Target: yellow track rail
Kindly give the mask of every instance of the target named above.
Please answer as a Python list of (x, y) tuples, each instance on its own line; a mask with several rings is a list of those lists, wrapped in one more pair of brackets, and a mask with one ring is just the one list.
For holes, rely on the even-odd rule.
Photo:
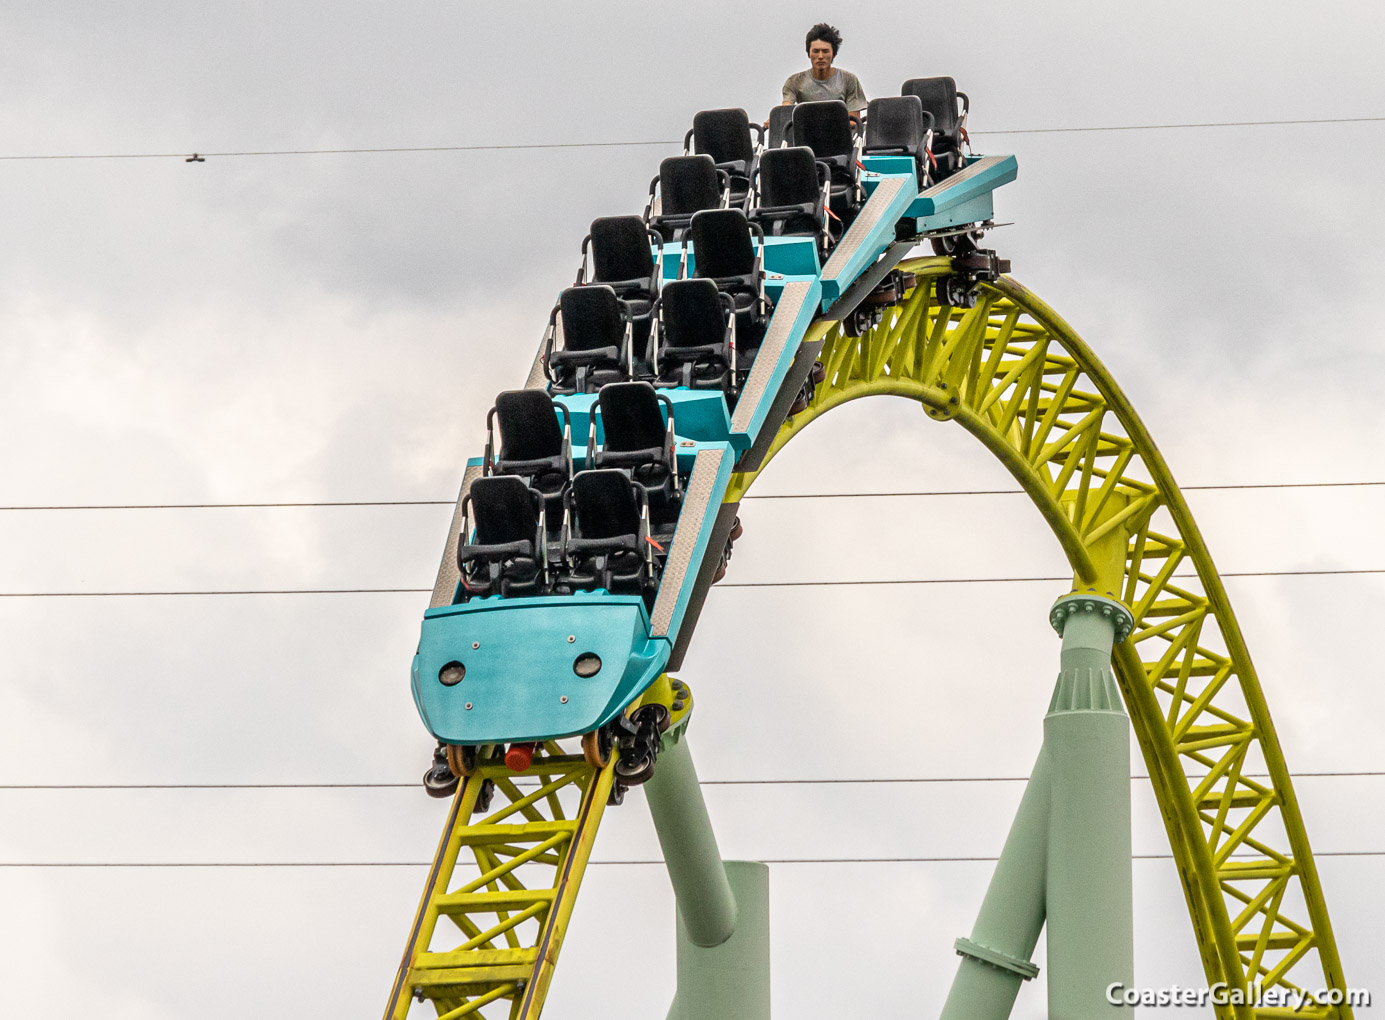
[[(598, 771), (550, 742), (525, 773), (513, 773), (500, 763), (484, 766), (458, 789), (385, 1014), (386, 1020), (404, 1020), (414, 1000), (431, 1002), (440, 1020), (484, 1017), (535, 1020), (540, 1014), (579, 887), (612, 784), (612, 767)], [(480, 820), (471, 820), (480, 799), (489, 794), (493, 799)]]
[[(919, 401), (933, 419), (958, 421), (1004, 463), (1048, 522), (1074, 569), (1074, 587), (1120, 598), (1134, 612), (1135, 630), (1116, 650), (1114, 665), (1150, 773), (1184, 887), (1208, 980), (1244, 992), (1253, 984), (1311, 994), (1303, 1009), (1218, 1006), (1219, 1017), (1352, 1017), (1351, 1008), (1317, 1001), (1311, 992), (1347, 989), (1302, 816), (1253, 665), (1216, 568), (1172, 475), (1125, 395), (1083, 341), (1046, 305), (1009, 277), (982, 289), (974, 309), (941, 308), (931, 302), (934, 279), (949, 272), (949, 259), (931, 257), (900, 265), (918, 276), (918, 286), (871, 331), (855, 339), (822, 321), (814, 326), (826, 340), (819, 359), (827, 372), (808, 409), (788, 420), (774, 440), (769, 457), (830, 408), (863, 396), (894, 395)], [(759, 472), (734, 476), (726, 500), (738, 501)], [(1249, 776), (1268, 772), (1269, 782)]]

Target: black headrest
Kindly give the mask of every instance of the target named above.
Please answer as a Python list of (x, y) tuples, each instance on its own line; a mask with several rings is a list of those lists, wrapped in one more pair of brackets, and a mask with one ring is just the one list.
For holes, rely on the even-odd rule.
[(888, 150), (914, 154), (923, 141), (929, 117), (924, 112), (921, 101), (916, 95), (880, 98), (870, 101), (868, 106), (866, 135), (863, 152), (876, 152)]
[(534, 539), (542, 500), (518, 475), (493, 475), (475, 479), (470, 486), (471, 515), (477, 545), (496, 545)]
[(767, 148), (777, 148), (787, 141), (792, 145), (792, 141), (789, 137), (791, 121), (794, 109), (792, 105), (781, 105), (772, 108), (769, 119)]
[(840, 100), (823, 101), (800, 103), (793, 107), (792, 129), (794, 145), (809, 147), (819, 159), (851, 155), (854, 142), (847, 106)]
[(648, 278), (653, 274), (654, 264), (648, 227), (639, 215), (598, 218), (593, 221), (590, 228), (593, 264), (593, 282), (619, 282)]
[(744, 109), (733, 108), (697, 112), (693, 119), (693, 132), (694, 152), (710, 155), (717, 164), (753, 160), (755, 147), (751, 141), (749, 119)]
[(572, 501), (580, 538), (589, 539), (613, 538), (625, 535), (638, 535), (640, 526), (640, 514), (634, 484), (626, 474), (618, 469), (598, 469), (578, 472), (572, 482)]
[(710, 155), (691, 155), (665, 158), (661, 163), (659, 172), (662, 213), (666, 215), (680, 215), (717, 207), (720, 203), (721, 191), (714, 161)]
[(523, 389), (502, 392), (497, 396), (495, 407), (501, 439), (499, 460), (529, 461), (552, 457), (562, 453), (563, 434), (552, 398), (542, 389)]
[(627, 314), (625, 307), (611, 287), (602, 284), (567, 288), (561, 293), (559, 305), (562, 317), (565, 348), (574, 351), (595, 349), (619, 345), (624, 333)]
[(734, 310), (734, 304), (722, 293), (712, 279), (691, 279), (671, 282), (665, 285), (661, 297), (665, 344), (675, 347), (695, 347), (722, 343), (725, 339), (729, 316)]
[(952, 77), (937, 77), (912, 79), (905, 82), (901, 88), (901, 95), (913, 95), (919, 97), (924, 110), (933, 116), (935, 131), (950, 137), (955, 135), (958, 124), (957, 93), (955, 82)]
[(761, 206), (776, 207), (813, 203), (820, 197), (822, 185), (813, 151), (808, 147), (796, 146), (766, 151), (761, 158), (759, 168)]
[(654, 387), (648, 382), (637, 381), (604, 385), (599, 392), (599, 401), (605, 440), (604, 449), (608, 451), (623, 452), (661, 447), (665, 441), (666, 425), (659, 397)]
[(755, 254), (751, 228), (743, 212), (736, 209), (700, 211), (691, 218), (690, 231), (694, 255), (695, 276), (718, 278), (744, 275), (753, 272)]

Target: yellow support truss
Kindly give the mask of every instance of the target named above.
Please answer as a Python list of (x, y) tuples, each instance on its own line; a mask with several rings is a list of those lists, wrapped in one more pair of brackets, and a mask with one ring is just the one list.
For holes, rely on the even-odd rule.
[[(1252, 985), (1311, 994), (1296, 1016), (1350, 1020), (1351, 1008), (1320, 1001), (1311, 993), (1346, 987), (1302, 816), (1259, 683), (1220, 578), (1189, 510), (1158, 450), (1123, 393), (1083, 341), (1046, 305), (1009, 277), (982, 287), (974, 309), (940, 307), (933, 302), (933, 280), (950, 271), (949, 259), (930, 257), (901, 264), (919, 283), (877, 326), (856, 339), (823, 320), (809, 337), (826, 339), (819, 358), (827, 375), (807, 409), (787, 421), (776, 437), (769, 458), (816, 418), (842, 403), (865, 396), (894, 395), (919, 401), (932, 419), (958, 421), (1006, 465), (1051, 527), (1075, 571), (1074, 588), (1118, 597), (1134, 612), (1135, 630), (1116, 650), (1116, 671), (1152, 780), (1185, 891), (1207, 978), (1248, 994)], [(1222, 1006), (1218, 1017), (1267, 1018), (1289, 1014), (1283, 1007)], [(757, 472), (733, 476), (727, 502), (741, 499)]]
[(431, 1003), (439, 1020), (474, 1018), (538, 1020), (612, 783), (612, 767), (596, 771), (579, 755), (566, 755), (557, 743), (548, 743), (526, 772), (514, 773), (498, 762), (482, 766), (457, 792), (385, 1014), (385, 1020), (405, 1020), (414, 1001)]

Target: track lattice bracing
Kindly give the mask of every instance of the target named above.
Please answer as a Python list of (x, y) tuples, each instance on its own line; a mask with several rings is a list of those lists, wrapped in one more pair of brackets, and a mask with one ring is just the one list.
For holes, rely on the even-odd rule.
[[(974, 309), (936, 305), (930, 281), (947, 272), (947, 259), (923, 259), (900, 266), (919, 275), (917, 287), (860, 339), (829, 331), (819, 357), (827, 373), (807, 410), (789, 420), (775, 438), (770, 456), (825, 411), (861, 396), (892, 395), (918, 400), (933, 419), (958, 421), (1006, 465), (1052, 528), (1074, 569), (1074, 589), (1109, 593), (1133, 609), (1135, 630), (1115, 651), (1117, 674), (1152, 779), (1185, 890), (1207, 977), (1235, 989), (1257, 984), (1294, 991), (1346, 988), (1300, 810), (1255, 671), (1217, 570), (1172, 475), (1127, 399), (1089, 347), (1046, 305), (1009, 277), (982, 287)], [(1350, 1017), (1350, 1007), (1317, 1003), (1300, 1009), (1299, 1016)], [(740, 499), (756, 477), (735, 475), (728, 499)], [(1269, 1006), (1242, 1013), (1223, 1006), (1224, 1015), (1277, 1016)], [(1269, 773), (1269, 781), (1250, 779), (1248, 773)]]

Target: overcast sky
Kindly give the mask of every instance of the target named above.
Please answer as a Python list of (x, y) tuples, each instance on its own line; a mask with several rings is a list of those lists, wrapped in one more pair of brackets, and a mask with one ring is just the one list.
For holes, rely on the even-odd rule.
[[(1021, 178), (998, 194), (995, 243), (1024, 281), (1071, 322), (1119, 378), (1182, 484), (1385, 481), (1381, 335), (1384, 123), (1035, 135), (1009, 129), (1385, 115), (1378, 3), (1242, 3), (688, 4), (144, 3), (7, 0), (0, 8), (0, 156), (133, 154), (680, 139), (697, 108), (772, 106), (814, 20), (832, 19), (846, 37), (839, 60), (876, 97), (914, 76), (948, 72), (970, 96), (977, 149), (1018, 153)], [(0, 162), (0, 505), (451, 499), (495, 392), (521, 384), (555, 294), (575, 273), (579, 242), (593, 216), (637, 211), (666, 145), (551, 150)], [(0, 783), (415, 782), (432, 750), (406, 686), (426, 594), (0, 599)], [(699, 695), (690, 739), (703, 779), (1022, 776), (1033, 764), (1058, 658), (1046, 611), (1063, 584), (716, 590), (681, 675)], [(0, 869), (0, 1016), (120, 1019), (375, 1016), (383, 1006), (424, 878), (422, 867), (312, 869)], [(347, 587), (432, 588), (448, 507), (0, 512), (0, 593)], [(433, 852), (446, 807), (413, 788), (345, 791), (0, 791), (0, 862), (425, 861)], [(989, 864), (774, 865), (774, 1008), (781, 1017), (936, 1015), (956, 965), (951, 941), (970, 932)], [(1062, 575), (1059, 547), (1019, 496), (746, 503), (731, 581)], [(1228, 584), (1293, 771), (1385, 771), (1378, 649), (1385, 576), (1234, 578)], [(988, 855), (999, 852), (1021, 784), (710, 787), (706, 797), (728, 857)], [(903, 402), (870, 401), (834, 411), (774, 463), (759, 491), (784, 493), (1013, 488), (976, 442)], [(549, 1000), (552, 1017), (662, 1017), (673, 988), (673, 899), (659, 867), (592, 868)], [(1221, 570), (1385, 569), (1385, 486), (1189, 493)], [(1385, 857), (1335, 857), (1319, 863), (1349, 982), (1385, 996)], [(1168, 861), (1135, 862), (1139, 983), (1197, 983), (1201, 977), (1182, 895)], [(1385, 852), (1384, 778), (1302, 778), (1296, 786), (1316, 849)], [(602, 829), (596, 860), (658, 856), (642, 797), (633, 793)], [(1151, 794), (1135, 786), (1135, 852), (1168, 850)], [(1016, 1017), (1043, 1016), (1042, 978), (1022, 994)]]

